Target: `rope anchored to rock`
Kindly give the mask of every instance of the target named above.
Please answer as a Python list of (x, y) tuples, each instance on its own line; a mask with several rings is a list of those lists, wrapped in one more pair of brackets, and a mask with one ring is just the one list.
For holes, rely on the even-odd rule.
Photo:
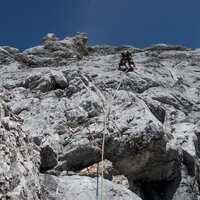
[(104, 167), (103, 163), (104, 159), (105, 143), (105, 137), (107, 130), (107, 126), (109, 122), (109, 117), (111, 109), (112, 106), (115, 98), (116, 98), (116, 94), (120, 87), (122, 83), (122, 81), (124, 77), (128, 71), (129, 68), (127, 68), (127, 69), (121, 78), (121, 79), (116, 89), (111, 101), (110, 102), (107, 112), (105, 112), (104, 123), (104, 131), (102, 133), (102, 141), (101, 156), (102, 154), (101, 158), (102, 164), (101, 181), (101, 200), (104, 200), (104, 187), (105, 189), (104, 182)]
[(105, 188), (104, 181), (104, 166), (103, 161), (104, 161), (105, 143), (105, 136), (107, 132), (107, 128), (109, 121), (109, 117), (114, 100), (116, 98), (116, 94), (120, 87), (122, 83), (122, 81), (124, 77), (128, 71), (128, 67), (127, 69), (124, 73), (117, 87), (113, 96), (112, 95), (112, 99), (109, 104), (108, 109), (109, 110), (105, 111), (104, 124), (104, 129), (102, 133), (102, 144), (101, 148), (100, 148), (93, 135), (92, 130), (91, 128), (88, 128), (88, 132), (90, 136), (94, 146), (95, 146), (96, 150), (100, 151), (101, 155), (101, 189), (101, 195), (99, 199), (99, 183), (98, 178), (99, 168), (99, 164), (98, 162), (97, 171), (97, 191), (96, 196), (97, 200), (103, 200), (105, 199), (104, 188)]

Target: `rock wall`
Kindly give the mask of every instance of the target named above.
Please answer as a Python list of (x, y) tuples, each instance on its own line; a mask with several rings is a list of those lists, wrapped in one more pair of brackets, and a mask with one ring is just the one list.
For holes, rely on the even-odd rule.
[[(99, 165), (104, 169), (104, 177), (111, 181), (106, 181), (105, 195), (107, 199), (123, 199), (168, 200), (189, 199), (195, 200), (199, 198), (199, 151), (200, 117), (200, 49), (190, 49), (178, 46), (159, 44), (144, 49), (140, 49), (130, 46), (113, 47), (109, 46), (101, 46), (87, 47), (87, 38), (85, 34), (79, 33), (74, 37), (60, 40), (52, 33), (44, 37), (41, 45), (28, 49), (21, 53), (16, 49), (9, 47), (0, 47), (0, 100), (0, 119), (1, 133), (0, 144), (1, 152), (0, 181), (1, 199), (95, 199), (97, 188), (96, 183), (99, 179), (96, 171)], [(129, 50), (132, 54), (136, 67), (133, 72), (125, 73), (117, 70), (120, 53), (125, 50)], [(98, 165), (101, 160), (102, 133), (105, 132), (105, 161)], [(67, 190), (69, 183), (81, 184), (79, 188), (71, 187), (71, 190)], [(87, 192), (88, 197), (82, 195)]]
[(0, 98), (0, 119), (1, 123), (0, 134), (0, 193), (0, 199), (5, 200), (9, 199), (13, 200), (32, 199), (41, 199), (40, 196), (39, 170), (40, 162), (39, 150), (33, 142), (29, 133), (23, 130), (21, 126), (22, 122), (21, 118), (8, 109), (5, 102)]

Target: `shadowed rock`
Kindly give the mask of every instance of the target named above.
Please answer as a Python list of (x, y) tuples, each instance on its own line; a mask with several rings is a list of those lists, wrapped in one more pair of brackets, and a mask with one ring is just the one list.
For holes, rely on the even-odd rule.
[(56, 166), (58, 162), (57, 161), (57, 155), (52, 148), (48, 145), (42, 148), (41, 149), (40, 154), (41, 158), (41, 162), (40, 171), (43, 172), (49, 169), (51, 169)]

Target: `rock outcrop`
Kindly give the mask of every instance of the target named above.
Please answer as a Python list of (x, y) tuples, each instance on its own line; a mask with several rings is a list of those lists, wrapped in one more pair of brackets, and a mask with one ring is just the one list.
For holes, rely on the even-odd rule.
[(31, 137), (28, 132), (24, 131), (21, 127), (22, 122), (20, 117), (12, 113), (7, 107), (5, 102), (0, 99), (0, 126), (1, 124), (0, 132), (0, 199), (4, 200), (9, 199), (15, 200), (28, 199), (33, 199), (37, 200), (41, 199), (40, 196), (39, 170), (40, 162), (39, 150), (36, 146), (32, 141)]
[[(74, 37), (60, 40), (53, 34), (49, 34), (43, 38), (41, 45), (28, 49), (21, 53), (12, 47), (0, 47), (0, 135), (0, 158), (0, 199), (7, 199), (95, 199), (97, 190), (101, 191), (101, 184), (96, 185), (100, 179), (96, 170), (99, 169), (109, 181), (105, 179), (105, 199), (133, 199), (156, 200), (200, 199), (199, 188), (200, 176), (199, 172), (200, 130), (200, 50), (170, 45), (161, 44), (142, 49), (129, 46), (114, 47), (108, 46), (100, 46), (88, 47), (86, 34), (79, 33)], [(132, 54), (136, 67), (133, 72), (125, 73), (117, 70), (120, 53), (125, 50), (129, 50)], [(104, 161), (100, 162), (102, 158), (101, 151), (103, 133), (105, 136), (105, 144)]]
[[(40, 182), (42, 186), (42, 199), (46, 200), (53, 199), (58, 199), (58, 200), (62, 199), (91, 200), (95, 200), (97, 195), (96, 192), (96, 179), (87, 177), (73, 176), (57, 177), (49, 175), (41, 175), (40, 178)], [(105, 180), (105, 199), (122, 200), (141, 200), (141, 198), (136, 195), (126, 188), (120, 187), (118, 185), (111, 182), (107, 180)]]

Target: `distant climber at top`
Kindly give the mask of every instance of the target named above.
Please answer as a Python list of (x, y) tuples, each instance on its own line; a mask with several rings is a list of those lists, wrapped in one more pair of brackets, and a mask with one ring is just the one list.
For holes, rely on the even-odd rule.
[(122, 52), (119, 64), (119, 68), (117, 69), (124, 71), (133, 71), (133, 70), (135, 67), (135, 62), (134, 64), (132, 57), (130, 56), (132, 56), (130, 52), (128, 51), (124, 51), (126, 52)]

